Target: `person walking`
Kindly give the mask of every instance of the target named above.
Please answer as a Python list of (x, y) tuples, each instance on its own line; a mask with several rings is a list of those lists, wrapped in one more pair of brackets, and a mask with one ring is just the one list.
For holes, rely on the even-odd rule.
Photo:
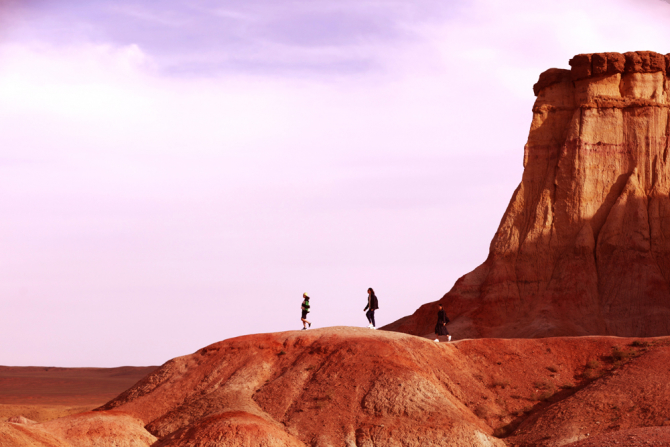
[(307, 315), (310, 311), (310, 302), (309, 304), (310, 297), (305, 293), (304, 292), (303, 297), (304, 299), (301, 306), (302, 313), (301, 320), (303, 324), (303, 326), (302, 330), (306, 330), (308, 324), (310, 328), (312, 323), (307, 320)]
[(374, 317), (375, 310), (379, 309), (378, 304), (378, 300), (373, 289), (370, 288), (367, 290), (368, 294), (368, 302), (363, 311), (367, 311), (366, 316), (369, 322), (368, 328), (372, 329), (376, 329), (375, 316)]
[[(448, 332), (446, 324), (450, 321), (447, 316), (443, 308), (442, 304), (439, 304), (438, 316), (437, 323), (435, 328), (435, 332), (438, 337), (446, 335), (448, 336), (448, 341), (451, 341), (451, 336)], [(435, 338), (435, 342), (439, 342), (439, 338)]]

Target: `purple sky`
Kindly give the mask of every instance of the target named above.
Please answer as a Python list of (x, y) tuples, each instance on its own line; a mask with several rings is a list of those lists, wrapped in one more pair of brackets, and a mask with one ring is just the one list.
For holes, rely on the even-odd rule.
[(241, 334), (300, 329), (299, 308), (303, 291), (311, 294), (314, 327), (367, 324), (363, 311), (367, 287), (375, 287), (381, 305), (376, 317), (380, 326), (413, 312), (420, 304), (438, 299), (451, 288), (455, 280), (485, 260), (489, 243), (522, 173), (523, 148), (531, 120), (532, 85), (548, 67), (567, 67), (570, 56), (584, 52), (646, 50), (670, 53), (670, 4), (660, 0), (472, 1), (255, 0), (233, 1), (0, 1), (0, 322), (0, 365), (107, 366), (157, 364), (220, 340)]

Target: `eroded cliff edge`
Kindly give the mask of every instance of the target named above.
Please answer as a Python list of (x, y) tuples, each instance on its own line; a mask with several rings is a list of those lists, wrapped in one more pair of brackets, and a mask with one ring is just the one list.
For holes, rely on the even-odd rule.
[[(670, 105), (670, 55), (641, 52), (581, 54), (570, 60), (571, 70), (551, 69), (541, 74), (533, 89), (537, 97), (533, 109), (533, 117), (524, 155), (524, 173), (491, 243), (489, 255), (484, 263), (458, 280), (452, 289), (440, 300), (452, 320), (451, 331), (458, 337), (537, 337), (575, 335), (655, 336), (670, 334), (670, 169), (668, 155), (668, 112)], [(436, 302), (425, 304), (412, 315), (388, 325), (385, 329), (425, 336), (433, 332), (437, 307)]]

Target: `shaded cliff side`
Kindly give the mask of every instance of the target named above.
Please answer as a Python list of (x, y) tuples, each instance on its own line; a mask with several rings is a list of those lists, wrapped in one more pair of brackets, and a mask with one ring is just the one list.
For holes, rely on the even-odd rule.
[[(450, 292), (440, 299), (452, 321), (451, 330), (458, 337), (539, 337), (569, 335), (653, 336), (670, 334), (670, 169), (668, 157), (668, 115), (670, 87), (670, 56), (651, 52), (581, 54), (570, 60), (571, 70), (551, 69), (543, 73), (533, 88), (536, 95), (530, 132), (524, 153), (524, 173), (491, 243), (489, 255), (484, 263), (458, 280)], [(414, 314), (388, 325), (384, 329), (425, 336), (433, 332), (437, 307), (436, 302), (423, 305)]]

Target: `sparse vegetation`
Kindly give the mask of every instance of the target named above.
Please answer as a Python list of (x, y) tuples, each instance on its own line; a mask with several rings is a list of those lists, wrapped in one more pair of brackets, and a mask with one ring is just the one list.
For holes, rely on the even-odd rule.
[(554, 393), (553, 394), (553, 390), (548, 390), (544, 391), (535, 391), (531, 397), (530, 400), (537, 401), (545, 401), (552, 397)]
[(587, 368), (583, 373), (582, 375), (584, 379), (588, 380), (592, 380), (597, 378), (601, 376), (602, 375), (601, 371), (596, 370)]
[(505, 425), (497, 428), (494, 430), (493, 435), (494, 436), (498, 438), (503, 438), (507, 436), (511, 433), (512, 429), (509, 425)]
[(506, 379), (499, 379), (492, 382), (489, 387), (494, 388), (498, 387), (502, 389), (504, 389), (509, 386), (510, 386), (510, 381)]
[(479, 404), (475, 409), (474, 412), (478, 417), (482, 419), (486, 419), (491, 416), (492, 412), (489, 406), (483, 404)]
[(591, 359), (586, 363), (584, 372), (582, 373), (582, 377), (587, 380), (592, 380), (597, 378), (601, 376), (602, 372), (600, 371), (601, 365), (596, 359)]
[(646, 348), (647, 347), (652, 346), (652, 343), (644, 341), (638, 340), (636, 340), (632, 342), (631, 345), (633, 347), (641, 348), (642, 347)]
[(310, 371), (314, 369), (314, 366), (310, 366), (304, 369), (307, 371)]
[(596, 369), (600, 368), (600, 363), (595, 359), (591, 359), (587, 362), (586, 367), (588, 369)]
[(533, 386), (539, 390), (552, 390), (556, 387), (555, 386), (552, 382), (545, 380), (541, 381), (537, 381), (533, 383)]
[(506, 416), (507, 412), (507, 403), (505, 399), (504, 400), (502, 396), (498, 396), (495, 401), (497, 405), (498, 405), (504, 409), (505, 414), (500, 416)]
[(623, 362), (628, 360), (636, 355), (635, 351), (631, 349), (626, 350), (622, 350), (619, 346), (613, 346), (612, 351), (611, 358), (615, 361)]
[(554, 373), (558, 372), (559, 371), (558, 367), (554, 366), (547, 366), (546, 369), (551, 372)]
[(316, 397), (314, 397), (314, 401), (316, 401), (316, 407), (320, 409), (324, 408), (328, 403), (329, 402), (333, 400), (333, 396), (332, 391), (328, 391), (324, 396)]
[(283, 350), (281, 350), (277, 355), (281, 356), (282, 355), (286, 355), (286, 352)]
[(536, 389), (534, 393), (530, 396), (529, 400), (536, 401), (545, 401), (552, 397), (555, 393), (556, 388), (555, 384), (547, 380), (543, 380), (534, 382), (533, 385)]
[(560, 388), (565, 389), (571, 389), (575, 387), (575, 385), (574, 384), (570, 382), (563, 383), (565, 384), (560, 385)]

